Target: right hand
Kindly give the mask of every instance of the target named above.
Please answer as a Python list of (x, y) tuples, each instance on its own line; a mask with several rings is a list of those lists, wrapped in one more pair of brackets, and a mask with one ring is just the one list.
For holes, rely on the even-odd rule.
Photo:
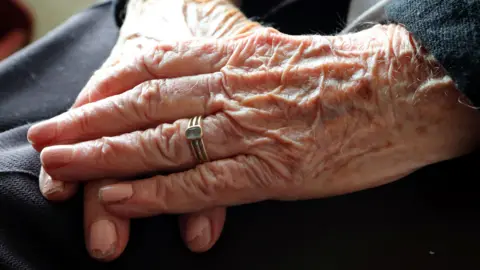
[[(226, 0), (155, 0), (147, 1), (131, 0), (129, 5), (126, 19), (117, 42), (109, 57), (98, 71), (92, 77), (80, 93), (72, 108), (80, 107), (85, 104), (124, 92), (143, 82), (153, 79), (146, 68), (139, 77), (135, 72), (135, 80), (131, 80), (124, 68), (118, 65), (120, 59), (131, 57), (138, 50), (147, 43), (158, 40), (169, 40), (190, 39), (194, 37), (211, 37), (215, 38), (230, 37), (247, 33), (262, 27), (257, 23), (250, 21), (234, 6)], [(107, 184), (114, 184), (112, 180), (107, 179), (86, 184), (84, 190), (84, 225), (87, 248), (92, 257), (102, 260), (109, 261), (119, 257), (127, 245), (129, 234), (129, 226), (130, 220), (116, 217), (107, 212), (97, 199), (98, 189)], [(181, 229), (182, 237), (190, 249), (195, 252), (202, 252), (211, 248), (218, 239), (221, 233), (225, 219), (226, 210), (223, 206), (212, 209), (181, 216), (179, 220)], [(48, 175), (42, 167), (39, 179), (40, 190), (47, 199), (54, 201), (63, 201), (74, 195), (77, 189), (77, 184), (54, 180)], [(116, 244), (112, 249), (104, 246), (103, 242), (109, 237), (116, 237)], [(118, 235), (112, 236), (105, 233), (105, 227), (114, 225)], [(175, 77), (183, 74), (173, 68), (165, 77)], [(41, 151), (45, 145), (33, 145), (37, 151)], [(110, 220), (115, 224), (106, 224), (104, 220)], [(119, 79), (126, 76), (126, 80)], [(122, 83), (127, 80), (128, 84)]]
[[(156, 87), (139, 87), (134, 91), (93, 103), (36, 126), (46, 134), (61, 126), (61, 131), (51, 145), (69, 144), (75, 140), (78, 145), (42, 151), (42, 159), (49, 173), (67, 181), (98, 179), (104, 177), (133, 177), (140, 173), (153, 173), (169, 169), (177, 172), (195, 164), (180, 132), (186, 125), (186, 118), (203, 113), (214, 119), (213, 114), (223, 110), (223, 118), (210, 123), (210, 138), (233, 138), (213, 145), (217, 152), (212, 162), (201, 165), (192, 170), (107, 187), (118, 192), (110, 192), (108, 209), (130, 217), (141, 217), (164, 213), (186, 213), (218, 206), (241, 204), (270, 199), (288, 200), (318, 198), (351, 192), (387, 183), (426, 165), (467, 153), (478, 145), (478, 113), (458, 103), (460, 93), (433, 58), (426, 55), (405, 28), (393, 26), (376, 27), (354, 34), (332, 38), (303, 36), (295, 38), (270, 31), (225, 41), (160, 43), (144, 50), (144, 54), (123, 66), (130, 79), (135, 79), (134, 73), (144, 77), (145, 66), (152, 71), (152, 77), (200, 76), (157, 81)], [(150, 127), (158, 132), (123, 133)], [(106, 94), (95, 91), (94, 99)], [(127, 69), (132, 65), (143, 69)], [(124, 76), (115, 78), (120, 82)]]

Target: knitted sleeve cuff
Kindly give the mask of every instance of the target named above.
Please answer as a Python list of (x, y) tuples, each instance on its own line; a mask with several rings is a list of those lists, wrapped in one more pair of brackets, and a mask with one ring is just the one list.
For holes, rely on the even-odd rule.
[(121, 27), (125, 19), (127, 3), (128, 3), (128, 0), (114, 0), (113, 3), (113, 10), (114, 14), (115, 22), (118, 27)]
[(465, 94), (476, 107), (480, 106), (480, 1), (476, 0), (397, 0), (392, 2), (386, 8), (388, 19), (403, 25), (409, 30), (422, 45), (426, 47), (443, 66), (456, 83), (457, 88)]

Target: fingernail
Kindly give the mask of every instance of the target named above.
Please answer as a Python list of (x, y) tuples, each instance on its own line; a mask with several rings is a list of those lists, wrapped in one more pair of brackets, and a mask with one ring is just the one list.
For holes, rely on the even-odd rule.
[(66, 146), (60, 145), (58, 146), (53, 146), (45, 148), (41, 153), (41, 157), (42, 165), (47, 169), (54, 169), (62, 167), (66, 165), (72, 161), (73, 157), (73, 146)]
[(133, 190), (131, 185), (129, 184), (115, 184), (117, 185), (108, 186), (101, 188), (98, 195), (100, 200), (101, 201), (105, 203), (117, 203), (127, 199), (131, 198), (133, 194)]
[(55, 139), (56, 135), (57, 122), (53, 121), (49, 120), (50, 121), (47, 121), (36, 124), (29, 128), (27, 135), (27, 140), (32, 144), (40, 145), (44, 145), (48, 144)]
[(53, 180), (49, 175), (46, 175), (45, 183), (43, 189), (44, 196), (45, 195), (51, 195), (58, 192), (62, 192), (64, 189), (64, 182), (62, 181)]
[(92, 255), (96, 258), (100, 259), (105, 258), (111, 255), (115, 252), (117, 241), (117, 234), (115, 226), (111, 221), (105, 220), (99, 220), (91, 225), (90, 229), (90, 233), (89, 248)]
[(208, 218), (204, 216), (196, 216), (192, 222), (188, 224), (191, 227), (187, 228), (186, 240), (189, 244), (195, 248), (201, 248), (206, 246), (210, 243), (211, 239), (211, 227), (210, 222)]

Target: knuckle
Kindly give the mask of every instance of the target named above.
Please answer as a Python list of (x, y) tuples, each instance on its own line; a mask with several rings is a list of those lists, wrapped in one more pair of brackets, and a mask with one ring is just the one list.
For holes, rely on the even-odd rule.
[(275, 38), (281, 35), (278, 31), (270, 27), (266, 27), (261, 29), (257, 31), (250, 37), (256, 45), (267, 44), (272, 44), (275, 40)]
[(226, 160), (220, 163), (207, 163), (203, 166), (199, 168), (196, 182), (198, 183), (197, 187), (202, 194), (207, 198), (211, 200), (224, 194), (235, 194), (241, 191), (252, 190), (252, 181), (250, 181), (245, 173), (248, 168), (246, 168), (247, 164), (237, 162), (243, 158), (238, 156), (236, 159)]
[(177, 54), (178, 48), (178, 44), (173, 44), (161, 43), (154, 46), (149, 46), (144, 49), (144, 53), (139, 54), (136, 61), (139, 65), (140, 70), (144, 71), (148, 74), (150, 74), (151, 78), (159, 77), (163, 77), (165, 75), (158, 71), (162, 70), (160, 69), (171, 56), (173, 54)]
[(171, 193), (162, 176), (158, 176), (147, 180), (138, 181), (133, 184), (133, 191), (134, 197), (130, 200), (134, 200), (136, 204), (141, 205), (145, 208), (146, 211), (153, 210), (157, 213), (159, 213), (167, 211), (170, 204), (168, 200)]
[(153, 146), (154, 152), (155, 159), (157, 164), (161, 164), (161, 167), (170, 168), (180, 163), (184, 160), (181, 156), (178, 156), (178, 149), (182, 148), (179, 138), (180, 130), (179, 125), (170, 125), (166, 129), (164, 125), (159, 125), (158, 127), (151, 131), (151, 135), (148, 136), (152, 138), (149, 141), (153, 142)]
[(244, 156), (239, 158), (238, 162), (244, 166), (245, 166), (245, 173), (252, 189), (261, 191), (263, 195), (269, 198), (285, 197), (285, 193), (287, 194), (297, 191), (297, 186), (292, 184), (292, 179), (295, 179), (287, 173), (285, 173), (285, 169), (281, 168), (281, 164), (263, 159), (256, 156), (251, 155), (249, 156)]
[[(218, 89), (218, 90), (214, 92), (219, 92), (222, 94), (228, 99), (233, 100), (233, 95), (234, 91), (230, 84), (230, 78), (229, 73), (227, 69), (221, 69), (220, 71), (215, 73), (212, 80), (211, 80), (209, 88), (214, 89)], [(214, 91), (210, 91), (211, 93)]]
[(100, 69), (95, 72), (92, 78), (88, 84), (87, 91), (87, 97), (89, 103), (94, 101), (98, 99), (102, 96), (107, 95), (111, 91), (113, 87), (113, 83), (116, 79), (115, 72), (113, 72), (109, 69)]
[(224, 74), (221, 72), (215, 72), (210, 76), (206, 76), (204, 77), (206, 86), (207, 86), (209, 94), (210, 93), (214, 93), (223, 92), (224, 86), (223, 82), (224, 78)]
[(231, 142), (236, 142), (243, 145), (246, 141), (248, 134), (247, 130), (243, 126), (237, 117), (224, 113), (218, 113), (215, 117), (211, 117), (210, 121), (206, 122), (206, 131), (207, 135), (205, 139), (211, 140), (215, 140), (215, 144), (231, 144)]
[(277, 30), (271, 27), (266, 27), (260, 29), (253, 33), (255, 34), (250, 37), (254, 39), (254, 43), (259, 44), (271, 44), (273, 45), (276, 40), (277, 42), (279, 37), (283, 36), (285, 34), (283, 34)]
[(148, 81), (139, 85), (133, 93), (132, 104), (131, 103), (132, 110), (138, 118), (143, 119), (150, 121), (155, 121), (157, 117), (159, 108), (162, 106), (163, 97), (162, 96), (161, 90), (165, 84), (165, 80), (154, 80), (152, 81)]
[(278, 184), (278, 179), (273, 172), (271, 167), (266, 165), (263, 161), (254, 156), (243, 156), (236, 159), (240, 164), (244, 164), (245, 168), (245, 172), (248, 176), (247, 179), (250, 179), (250, 184), (253, 188), (261, 190), (272, 190), (277, 188)]
[(192, 182), (196, 183), (194, 187), (198, 196), (200, 196), (201, 201), (214, 203), (218, 196), (222, 194), (227, 190), (234, 187), (238, 186), (234, 181), (230, 170), (223, 168), (225, 167), (217, 166), (212, 163), (207, 163), (203, 166), (199, 167), (198, 174), (192, 174)]
[(162, 177), (156, 177), (155, 181), (150, 182), (154, 185), (152, 187), (147, 183), (147, 188), (152, 192), (148, 192), (148, 199), (150, 204), (155, 206), (156, 210), (162, 212), (168, 212), (172, 205), (174, 205), (176, 191), (173, 187), (170, 181), (165, 181), (166, 179)]
[(152, 139), (151, 130), (145, 131), (136, 131), (132, 133), (125, 135), (128, 141), (132, 142), (135, 146), (135, 150), (137, 158), (142, 166), (149, 172), (156, 169), (158, 166), (158, 158), (154, 156), (152, 158), (151, 151), (152, 147), (151, 146)]
[(107, 106), (109, 110), (109, 116), (115, 116), (115, 119), (117, 119), (122, 122), (123, 125), (128, 126), (132, 126), (133, 129), (137, 123), (136, 124), (137, 117), (136, 119), (136, 114), (131, 112), (135, 112), (136, 111), (132, 109), (131, 105), (130, 107), (128, 102), (129, 101), (122, 98), (120, 99), (114, 99), (110, 100), (107, 102)]
[(97, 162), (109, 166), (114, 166), (118, 165), (118, 156), (119, 158), (117, 147), (109, 137), (103, 137), (93, 142), (92, 149), (93, 152), (96, 157)]
[(205, 136), (204, 140), (209, 141), (215, 145), (223, 145), (235, 140), (240, 139), (239, 133), (240, 133), (233, 123), (224, 115), (224, 114), (220, 113), (215, 116), (217, 117), (212, 117), (207, 121), (204, 122), (204, 130)]
[(84, 108), (86, 107), (79, 107), (75, 109), (70, 111), (69, 110), (67, 124), (71, 124), (77, 128), (77, 132), (81, 134), (88, 134), (90, 131), (91, 116), (89, 111)]

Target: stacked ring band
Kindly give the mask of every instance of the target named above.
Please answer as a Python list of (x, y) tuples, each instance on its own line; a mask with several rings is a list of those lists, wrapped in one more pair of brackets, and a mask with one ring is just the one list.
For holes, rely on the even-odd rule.
[(204, 163), (210, 161), (204, 145), (203, 138), (203, 131), (201, 126), (202, 116), (197, 116), (190, 119), (185, 134), (186, 138), (190, 141), (190, 145), (193, 153), (195, 157), (199, 163)]

